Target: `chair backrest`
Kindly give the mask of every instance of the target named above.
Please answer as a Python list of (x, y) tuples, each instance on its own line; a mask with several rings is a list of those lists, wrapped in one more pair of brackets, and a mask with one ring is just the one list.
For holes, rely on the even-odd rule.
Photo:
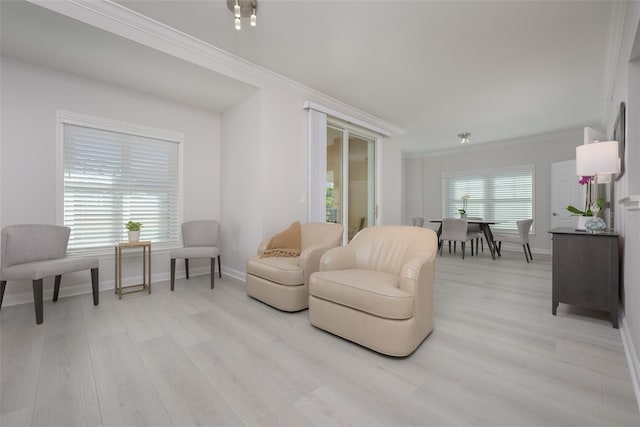
[(70, 228), (62, 226), (42, 224), (21, 224), (3, 227), (1, 234), (1, 267), (5, 268), (13, 265), (31, 262), (64, 258), (66, 253), (67, 246), (70, 234)]
[(529, 219), (525, 220), (521, 220), (516, 222), (518, 230), (519, 235), (522, 242), (522, 244), (528, 244), (529, 242), (529, 231), (533, 222), (533, 219)]
[(198, 247), (219, 246), (220, 222), (215, 220), (195, 220), (182, 223), (182, 235), (184, 247)]
[(412, 218), (412, 225), (418, 227), (423, 227), (424, 223), (424, 218), (420, 217), (416, 217)]
[(331, 223), (309, 223), (301, 225), (301, 240), (302, 250), (314, 245), (319, 245), (323, 247), (331, 248), (341, 246), (343, 234), (343, 227), (341, 224)]
[(399, 274), (402, 267), (410, 258), (418, 254), (423, 253), (429, 257), (433, 256), (437, 250), (437, 236), (434, 231), (426, 228), (417, 229), (412, 226), (375, 226), (365, 228), (354, 237), (348, 245), (354, 251), (356, 258), (356, 268), (388, 272), (388, 273)]
[(441, 236), (442, 240), (460, 241), (464, 241), (468, 240), (467, 233), (468, 235), (468, 223), (467, 219), (447, 218), (442, 219), (442, 231)]
[[(471, 233), (476, 233), (481, 232), (481, 229), (479, 224), (473, 224), (469, 223), (468, 226), (468, 232)], [(482, 218), (480, 217), (468, 217), (467, 220), (482, 220)]]

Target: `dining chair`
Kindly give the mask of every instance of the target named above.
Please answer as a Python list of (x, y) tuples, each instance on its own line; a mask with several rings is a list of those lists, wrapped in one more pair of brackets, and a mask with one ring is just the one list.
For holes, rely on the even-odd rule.
[(469, 233), (468, 228), (468, 219), (447, 218), (442, 219), (442, 228), (440, 250), (440, 256), (442, 256), (442, 251), (444, 240), (449, 240), (449, 253), (451, 253), (451, 242), (461, 242), (462, 254), (462, 260), (465, 256), (465, 246), (467, 241), (471, 241), (471, 253), (473, 257), (473, 240), (476, 236), (472, 233)]
[(494, 240), (497, 244), (497, 250), (498, 256), (501, 256), (501, 242), (518, 243), (522, 245), (527, 263), (533, 260), (529, 244), (529, 231), (533, 223), (533, 219), (528, 219), (526, 220), (521, 220), (516, 222), (518, 230), (518, 235), (512, 234), (498, 234), (494, 235)]
[[(475, 243), (476, 241), (475, 250), (477, 255), (478, 249), (480, 244), (483, 253), (484, 249), (483, 237), (484, 237), (480, 224), (471, 224), (471, 222), (468, 226), (468, 233), (475, 233)], [(467, 220), (481, 220), (484, 218), (478, 217), (468, 217)]]
[(416, 217), (412, 218), (412, 226), (421, 227), (425, 226), (424, 225), (424, 218), (420, 217)]

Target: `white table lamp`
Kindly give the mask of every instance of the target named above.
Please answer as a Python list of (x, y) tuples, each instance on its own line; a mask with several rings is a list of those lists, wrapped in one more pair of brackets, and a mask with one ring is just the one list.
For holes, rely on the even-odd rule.
[[(615, 174), (619, 172), (618, 147), (618, 141), (603, 141), (586, 144), (576, 147), (576, 172), (578, 176), (596, 176), (601, 177), (605, 175)], [(604, 181), (600, 180), (601, 184)]]

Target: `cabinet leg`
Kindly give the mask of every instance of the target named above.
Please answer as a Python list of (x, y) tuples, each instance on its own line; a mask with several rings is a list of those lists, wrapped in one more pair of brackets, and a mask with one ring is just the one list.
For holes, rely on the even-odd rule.
[(559, 304), (559, 302), (554, 301), (552, 304), (552, 314), (555, 315), (556, 315), (557, 311), (557, 308)]

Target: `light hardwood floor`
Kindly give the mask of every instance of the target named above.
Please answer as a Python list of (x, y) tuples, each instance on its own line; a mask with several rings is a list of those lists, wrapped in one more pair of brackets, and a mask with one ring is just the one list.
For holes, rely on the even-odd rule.
[(190, 425), (288, 425), (436, 426), (465, 425), (512, 426), (639, 426), (640, 419), (619, 333), (602, 314), (582, 311), (561, 304), (557, 317), (551, 314), (551, 258), (537, 255), (532, 264), (527, 264), (522, 253), (506, 252), (495, 262), (486, 253), (463, 260), (446, 254), (436, 262), (435, 330), (411, 357), (396, 359), (383, 356), (310, 326), (307, 312), (283, 313), (246, 296), (243, 284), (229, 279), (216, 279), (216, 290), (209, 290), (209, 275), (177, 280), (175, 293), (169, 291), (169, 282), (154, 283), (153, 295), (137, 294), (118, 300), (111, 291), (102, 291), (100, 306), (93, 307), (90, 294), (45, 302), (44, 325), (36, 325), (32, 303), (2, 308), (0, 319), (0, 422), (1, 426)]

